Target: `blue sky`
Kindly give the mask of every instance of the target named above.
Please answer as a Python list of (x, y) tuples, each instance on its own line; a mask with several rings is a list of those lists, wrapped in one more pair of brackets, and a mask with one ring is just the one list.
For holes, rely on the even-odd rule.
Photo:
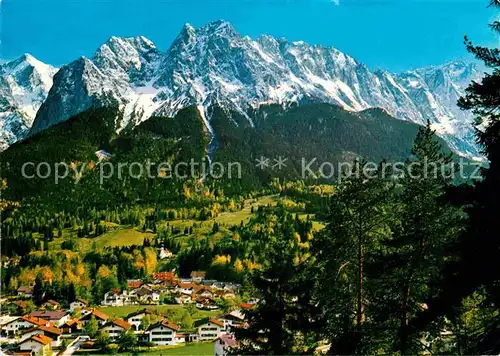
[(4, 0), (0, 0), (1, 11), (0, 24), (1, 37), (0, 58), (11, 59), (27, 52), (45, 62), (58, 65), (71, 61), (82, 55), (90, 56), (109, 36), (130, 36), (143, 35), (149, 38), (161, 49), (166, 50), (177, 35), (184, 23), (188, 22), (197, 27), (218, 19), (229, 20), (241, 34), (257, 37), (262, 34), (269, 34), (294, 41), (301, 40), (311, 43), (333, 46), (353, 56), (373, 68), (381, 68), (397, 71), (445, 62), (466, 55), (463, 44), (463, 36), (466, 32), (474, 41), (484, 44), (498, 44), (498, 40), (486, 25), (495, 15), (495, 10), (486, 8), (488, 0), (245, 0)]

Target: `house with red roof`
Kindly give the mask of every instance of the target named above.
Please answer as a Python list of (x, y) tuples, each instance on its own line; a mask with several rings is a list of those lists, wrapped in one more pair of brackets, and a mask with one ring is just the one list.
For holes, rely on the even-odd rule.
[(70, 316), (68, 312), (64, 311), (33, 311), (30, 315), (33, 317), (43, 319), (49, 321), (53, 323), (57, 326), (63, 325), (65, 322), (69, 320)]
[(52, 339), (44, 335), (34, 335), (18, 344), (20, 351), (28, 351), (35, 355), (51, 355), (52, 351)]
[(126, 321), (120, 318), (116, 318), (107, 322), (102, 328), (102, 330), (107, 331), (109, 335), (112, 340), (116, 340), (121, 334), (126, 332), (131, 329), (132, 325)]
[(236, 348), (238, 345), (238, 343), (232, 334), (221, 334), (218, 338), (214, 340), (214, 354), (217, 356), (226, 356), (230, 351), (232, 349)]
[(204, 271), (192, 271), (190, 275), (191, 276), (191, 280), (196, 283), (200, 283), (204, 280), (206, 276), (206, 272)]
[(147, 332), (149, 336), (149, 342), (150, 342), (156, 345), (175, 345), (179, 339), (176, 335), (180, 328), (179, 326), (174, 323), (167, 320), (168, 319), (164, 319), (148, 327)]
[(209, 341), (214, 340), (225, 330), (225, 326), (223, 321), (213, 318), (203, 318), (205, 319), (198, 320), (193, 324), (197, 328), (197, 332), (199, 336), (199, 341)]

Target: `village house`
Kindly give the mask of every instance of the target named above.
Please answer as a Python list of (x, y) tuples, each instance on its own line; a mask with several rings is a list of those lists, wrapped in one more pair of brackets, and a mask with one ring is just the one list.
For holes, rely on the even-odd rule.
[(215, 310), (220, 308), (215, 304), (215, 300), (209, 297), (201, 297), (196, 299), (195, 304), (196, 307), (201, 310)]
[(11, 337), (20, 334), (23, 330), (32, 328), (44, 325), (49, 326), (54, 325), (46, 320), (32, 317), (29, 315), (24, 316), (16, 318), (2, 325), (2, 332), (3, 336)]
[(51, 310), (56, 310), (60, 308), (60, 304), (56, 301), (54, 300), (49, 300), (42, 304), (41, 308)]
[(131, 280), (127, 280), (127, 287), (129, 290), (133, 290), (139, 288), (143, 283), (143, 281), (139, 279), (129, 279)]
[(102, 328), (102, 330), (107, 331), (109, 335), (112, 340), (117, 340), (121, 334), (126, 332), (131, 329), (132, 325), (125, 321), (125, 320), (118, 318), (112, 320), (107, 322)]
[(199, 341), (210, 341), (216, 339), (221, 333), (224, 329), (224, 322), (220, 320), (212, 318), (205, 318), (195, 322), (194, 325), (197, 329), (199, 337)]
[(6, 306), (12, 311), (16, 310), (15, 311), (15, 312), (11, 314), (19, 315), (23, 315), (26, 314), (26, 313), (30, 307), (28, 303), (24, 301), (20, 300), (19, 300), (8, 303)]
[(230, 291), (227, 291), (223, 289), (219, 290), (216, 290), (214, 293), (214, 297), (217, 298), (229, 299), (234, 298), (236, 297), (235, 293)]
[(126, 291), (121, 292), (116, 289), (108, 292), (104, 295), (104, 299), (101, 304), (104, 306), (121, 306), (138, 304), (137, 301), (137, 296)]
[(133, 330), (137, 332), (138, 331), (140, 330), (143, 318), (144, 318), (148, 315), (153, 315), (153, 311), (150, 309), (143, 309), (132, 313), (128, 315), (125, 319), (128, 323), (132, 325)]
[(200, 283), (205, 279), (206, 273), (205, 271), (192, 271), (190, 275), (191, 276), (191, 280), (195, 283)]
[(153, 343), (156, 345), (176, 345), (176, 333), (180, 330), (179, 326), (165, 319), (161, 320), (161, 321), (150, 326), (147, 330), (149, 334), (149, 342)]
[(31, 327), (33, 328), (24, 329), (20, 331), (18, 335), (14, 338), (9, 339), (10, 343), (13, 343), (13, 341), (18, 344), (26, 340), (31, 338), (31, 337), (36, 335), (43, 334), (39, 328), (37, 327)]
[(168, 249), (166, 249), (162, 246), (160, 250), (160, 251), (159, 255), (160, 259), (167, 259), (173, 257), (172, 251), (171, 253)]
[(194, 297), (205, 297), (212, 298), (214, 297), (214, 293), (212, 292), (210, 288), (203, 286), (198, 286), (198, 288), (192, 293)]
[(236, 310), (228, 313), (227, 313), (217, 316), (217, 319), (222, 320), (224, 323), (224, 329), (227, 333), (231, 332), (234, 327), (237, 327), (244, 324), (245, 322), (245, 318), (241, 311)]
[(186, 342), (186, 334), (182, 333), (176, 333), (175, 336), (175, 344), (184, 343)]
[(174, 291), (177, 292), (185, 294), (190, 294), (190, 295), (203, 287), (191, 282), (187, 283), (179, 283), (175, 286)]
[(34, 335), (22, 342), (18, 345), (21, 352), (22, 351), (26, 351), (31, 353), (32, 355), (49, 356), (52, 354), (52, 339), (49, 337), (39, 334), (41, 335)]
[(174, 272), (159, 272), (153, 274), (153, 279), (156, 284), (162, 283), (168, 286), (174, 286), (178, 281), (178, 279)]
[(53, 326), (48, 326), (42, 325), (35, 329), (35, 331), (39, 334), (44, 335), (48, 337), (52, 340), (51, 346), (54, 348), (55, 347), (59, 347), (61, 344), (62, 339), (61, 338), (62, 334), (62, 330)]
[(33, 294), (33, 286), (22, 286), (17, 289), (17, 295), (18, 297), (27, 298), (32, 298)]
[(232, 334), (221, 334), (214, 342), (214, 355), (217, 356), (226, 356), (229, 352), (230, 350), (236, 348), (238, 345), (238, 343)]
[(160, 298), (160, 294), (156, 292), (153, 292), (151, 288), (147, 286), (144, 285), (139, 288), (135, 290), (131, 293), (137, 297), (137, 301), (141, 304), (159, 304)]
[(82, 332), (83, 330), (83, 323), (79, 320), (73, 319), (69, 319), (65, 324), (61, 326), (61, 328), (65, 334), (77, 334)]
[(86, 313), (81, 319), (80, 317), (80, 322), (84, 325), (94, 317), (99, 325), (103, 325), (110, 319), (109, 316), (95, 309), (91, 309), (89, 313)]
[(177, 304), (189, 304), (192, 302), (192, 298), (190, 294), (182, 293), (176, 293), (174, 299)]
[(57, 326), (61, 326), (62, 325), (68, 321), (70, 317), (69, 313), (65, 311), (33, 311), (30, 315), (35, 318), (40, 318), (49, 321), (53, 323)]
[(70, 311), (73, 312), (78, 309), (80, 309), (84, 308), (88, 306), (88, 301), (80, 298), (79, 298), (74, 301), (70, 303)]

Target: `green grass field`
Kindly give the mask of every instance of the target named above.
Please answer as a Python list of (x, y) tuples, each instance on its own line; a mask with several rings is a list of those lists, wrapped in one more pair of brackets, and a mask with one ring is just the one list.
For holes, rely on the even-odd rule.
[(197, 343), (187, 344), (184, 346), (167, 349), (158, 350), (147, 352), (141, 352), (141, 354), (154, 356), (155, 355), (181, 355), (185, 356), (196, 355), (214, 355), (214, 344), (211, 342), (204, 342), (202, 343)]
[[(153, 310), (157, 310), (168, 315), (172, 315), (173, 320), (181, 319), (183, 314), (185, 310), (185, 307), (181, 305), (163, 305), (153, 306), (136, 305), (132, 306), (108, 307), (100, 307), (97, 309), (112, 317), (117, 317), (122, 318), (126, 316), (131, 313), (141, 309), (148, 308)], [(197, 310), (193, 317), (194, 320), (201, 319), (207, 317), (214, 317), (222, 312), (220, 310), (212, 311), (207, 311)]]
[(272, 195), (268, 196), (265, 196), (257, 199), (257, 201), (251, 200), (245, 200), (245, 208), (241, 210), (233, 212), (226, 212), (221, 214), (214, 220), (220, 224), (225, 224), (229, 226), (234, 225), (239, 225), (242, 220), (245, 224), (249, 220), (252, 215), (251, 208), (257, 209), (260, 204), (264, 206), (269, 204), (276, 205), (278, 199), (279, 199), (278, 195)]
[[(142, 355), (159, 356), (171, 356), (169, 355), (190, 356), (201, 355), (210, 356), (214, 355), (214, 344), (211, 342), (205, 342), (201, 343), (193, 343), (187, 344), (180, 346), (170, 346), (158, 348), (150, 351), (141, 349), (137, 352)], [(127, 353), (119, 353), (116, 355), (133, 355), (129, 352)], [(94, 353), (87, 355), (97, 356), (107, 356), (103, 355)], [(77, 351), (76, 355), (86, 355), (88, 353), (78, 352)]]

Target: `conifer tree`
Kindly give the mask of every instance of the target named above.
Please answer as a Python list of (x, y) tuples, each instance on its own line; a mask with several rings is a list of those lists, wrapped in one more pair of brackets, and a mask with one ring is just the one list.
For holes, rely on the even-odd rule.
[(371, 353), (370, 344), (367, 339), (368, 332), (365, 324), (371, 311), (367, 307), (367, 302), (370, 298), (369, 292), (375, 282), (367, 278), (365, 269), (369, 255), (379, 244), (381, 239), (390, 234), (390, 227), (394, 217), (391, 213), (394, 184), (389, 181), (390, 175), (381, 166), (374, 170), (366, 170), (367, 166), (362, 162), (355, 166), (348, 179), (337, 187), (337, 193), (331, 198), (329, 224), (313, 242), (318, 271), (318, 298), (324, 313), (327, 317), (326, 334), (332, 345), (330, 351), (336, 354), (348, 354)]
[[(483, 127), (476, 132), (477, 140), (482, 146), (490, 166), (482, 171), (482, 179), (472, 187), (462, 187), (454, 191), (453, 201), (467, 207), (468, 217), (468, 225), (466, 230), (461, 236), (455, 248), (458, 254), (458, 260), (446, 264), (441, 277), (433, 284), (437, 287), (430, 293), (432, 297), (427, 302), (429, 309), (412, 324), (414, 330), (418, 330), (440, 316), (447, 315), (451, 318), (456, 318), (462, 311), (463, 300), (474, 293), (482, 291), (489, 306), (495, 306), (497, 315), (500, 310), (500, 269), (497, 264), (500, 259), (500, 224), (498, 224), (498, 213), (500, 206), (500, 49), (477, 46), (466, 37), (465, 42), (468, 51), (490, 68), (481, 81), (471, 83), (466, 91), (466, 95), (459, 100), (458, 104), (462, 109), (471, 111), (476, 117), (476, 123)], [(464, 353), (498, 354), (500, 350), (500, 324), (497, 317), (492, 317), (481, 332), (473, 333), (478, 336), (475, 341), (468, 343), (470, 349), (460, 351)], [(491, 0), (490, 7), (499, 10), (500, 4), (499, 0)], [(495, 22), (490, 25), (494, 32), (499, 32), (499, 22)]]
[(410, 333), (409, 322), (423, 307), (429, 283), (438, 276), (442, 261), (451, 259), (448, 249), (462, 227), (462, 212), (448, 203), (444, 195), (454, 182), (452, 156), (444, 154), (442, 148), (428, 122), (427, 127), (420, 128), (414, 143), (411, 157), (406, 164), (402, 175), (398, 181), (397, 210), (398, 220), (392, 228), (393, 234), (382, 241), (382, 245), (372, 258), (371, 273), (378, 276), (378, 282), (371, 299), (375, 309), (374, 323), (378, 323), (376, 336), (380, 343), (380, 348), (387, 347), (389, 352), (398, 351), (403, 355), (422, 353), (425, 345), (420, 341), (424, 338), (422, 333)]

